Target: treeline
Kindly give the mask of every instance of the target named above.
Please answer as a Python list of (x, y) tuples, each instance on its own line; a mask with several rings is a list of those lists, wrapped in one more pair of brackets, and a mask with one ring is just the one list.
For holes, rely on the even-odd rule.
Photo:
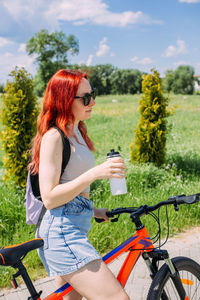
[[(141, 93), (142, 87), (142, 75), (145, 73), (135, 69), (121, 69), (109, 64), (91, 66), (83, 65), (71, 65), (68, 59), (68, 54), (75, 55), (79, 54), (79, 40), (73, 35), (66, 36), (62, 31), (49, 33), (47, 30), (43, 29), (34, 35), (26, 44), (26, 50), (27, 54), (34, 57), (34, 61), (37, 66), (37, 72), (34, 79), (35, 83), (35, 90), (38, 96), (42, 96), (45, 88), (49, 80), (54, 73), (60, 69), (65, 68), (77, 69), (84, 71), (88, 74), (91, 85), (97, 89), (97, 95), (110, 94), (132, 94)], [(162, 80), (162, 85), (164, 92), (172, 92), (176, 94), (193, 94), (195, 81), (194, 76), (194, 67), (183, 65), (178, 67), (175, 71), (169, 69)], [(0, 93), (4, 91), (4, 86), (0, 83)]]
[[(81, 65), (70, 65), (67, 67), (74, 69), (79, 69), (86, 72), (89, 76), (89, 78), (91, 85), (97, 88), (97, 95), (110, 94), (134, 94), (142, 92), (142, 74), (148, 74), (136, 69), (120, 69), (110, 64), (106, 64), (104, 65), (89, 66)], [(172, 92), (175, 94), (193, 94), (195, 90), (195, 79), (200, 86), (200, 82), (196, 79), (194, 77), (195, 72), (193, 67), (188, 65), (181, 65), (175, 70), (167, 70), (165, 76), (161, 79), (161, 83), (163, 91), (167, 93)]]
[[(96, 87), (98, 95), (119, 94), (134, 94), (142, 92), (142, 75), (146, 73), (136, 69), (121, 69), (114, 66), (110, 64), (90, 66), (82, 65), (81, 66), (77, 64), (71, 65), (67, 64), (66, 68), (74, 69), (78, 69), (83, 71), (87, 73), (92, 87)], [(171, 92), (175, 94), (193, 94), (195, 91), (195, 80), (200, 84), (199, 80), (194, 78), (194, 68), (191, 66), (183, 65), (174, 70), (168, 70), (165, 75), (165, 77), (161, 79), (163, 91), (167, 93)], [(41, 81), (40, 83), (40, 87), (37, 86), (39, 80), (35, 80), (35, 89), (38, 96), (42, 96), (44, 91), (41, 87)], [(0, 83), (0, 93), (3, 93), (4, 85)]]
[[(82, 65), (78, 65), (66, 65), (65, 68), (72, 69), (77, 69), (86, 72), (89, 78), (90, 83), (92, 87), (95, 87), (97, 91), (97, 95), (114, 94), (132, 94), (141, 93), (142, 85), (142, 76), (144, 73), (136, 69), (120, 69), (110, 64), (90, 66)], [(35, 91), (38, 96), (42, 96), (44, 91), (45, 84), (38, 80), (38, 74), (35, 77)], [(3, 93), (4, 89), (5, 88), (3, 84), (0, 84), (0, 93)]]
[(69, 65), (68, 67), (72, 69), (78, 69), (83, 71), (87, 73), (89, 77), (90, 84), (97, 89), (97, 95), (112, 94), (132, 94), (141, 93), (142, 85), (142, 76), (144, 73), (136, 69), (120, 69), (110, 64), (106, 64), (104, 65), (87, 66), (85, 65)]
[[(96, 87), (97, 91), (97, 95), (120, 94), (136, 94), (142, 92), (142, 75), (145, 73), (137, 69), (121, 69), (114, 66), (110, 64), (90, 66), (82, 65), (81, 66), (77, 64), (71, 65), (67, 64), (64, 68), (78, 69), (87, 73), (89, 78), (90, 83), (92, 87)], [(195, 91), (195, 80), (200, 84), (199, 80), (194, 78), (194, 68), (186, 65), (182, 65), (175, 70), (167, 70), (165, 77), (161, 79), (162, 89), (167, 93), (171, 92), (175, 94), (193, 94)], [(38, 83), (37, 76), (36, 74), (35, 89), (38, 96), (42, 96), (44, 91), (44, 84)], [(3, 93), (4, 89), (4, 85), (0, 83), (0, 93)]]

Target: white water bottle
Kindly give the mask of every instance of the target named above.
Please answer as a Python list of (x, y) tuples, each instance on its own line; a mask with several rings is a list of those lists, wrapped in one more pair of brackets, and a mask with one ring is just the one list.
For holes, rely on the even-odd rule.
[[(116, 195), (125, 194), (127, 193), (127, 187), (125, 177), (123, 178), (111, 178), (109, 179), (110, 183), (111, 191), (112, 195)], [(106, 158), (108, 159), (112, 159), (116, 157), (121, 157), (119, 152), (115, 152), (115, 150), (113, 149), (111, 149), (110, 153), (108, 153)]]

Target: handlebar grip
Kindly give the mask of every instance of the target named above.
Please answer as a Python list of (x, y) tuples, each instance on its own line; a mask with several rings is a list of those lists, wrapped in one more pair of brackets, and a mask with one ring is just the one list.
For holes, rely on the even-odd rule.
[(100, 219), (95, 217), (95, 221), (98, 223), (101, 223), (105, 221), (104, 219)]
[[(95, 221), (98, 223), (101, 223), (105, 221), (104, 219), (98, 218), (95, 217)], [(113, 216), (111, 212), (109, 211), (107, 211), (106, 214), (109, 218)]]
[(183, 204), (181, 203), (191, 204), (196, 203), (200, 201), (200, 194), (196, 194), (187, 196), (183, 195), (182, 198), (180, 195), (180, 198), (176, 200), (177, 203), (180, 204), (178, 203)]

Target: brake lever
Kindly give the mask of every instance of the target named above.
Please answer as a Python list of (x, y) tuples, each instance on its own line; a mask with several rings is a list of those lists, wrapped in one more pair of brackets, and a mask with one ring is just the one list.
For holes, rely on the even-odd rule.
[(98, 223), (101, 223), (105, 221), (105, 219), (100, 219), (95, 217), (95, 221)]
[(174, 205), (174, 209), (176, 212), (179, 211), (179, 206), (176, 202)]
[(118, 222), (119, 216), (110, 220), (112, 222)]
[[(95, 221), (98, 223), (101, 223), (105, 221), (105, 219), (100, 219), (95, 217)], [(112, 222), (117, 222), (119, 218), (119, 216), (117, 217), (109, 220)]]

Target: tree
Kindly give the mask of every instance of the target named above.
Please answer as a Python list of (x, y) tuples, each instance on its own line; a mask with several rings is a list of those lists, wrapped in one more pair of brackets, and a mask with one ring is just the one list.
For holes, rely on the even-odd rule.
[(164, 91), (168, 92), (168, 93), (172, 91), (172, 88), (174, 80), (174, 71), (170, 70), (167, 70), (165, 76), (163, 80), (163, 87)]
[(77, 69), (82, 71), (86, 73), (90, 82), (91, 86), (96, 88), (96, 91), (98, 95), (109, 94), (111, 94), (112, 90), (111, 78), (113, 73), (114, 73), (116, 68), (110, 64), (98, 65), (93, 66), (79, 65), (75, 64), (73, 65), (69, 65), (70, 68), (77, 70)]
[(87, 73), (91, 86), (95, 87), (98, 95), (109, 94), (127, 94), (127, 93), (131, 94), (140, 93), (142, 84), (142, 74), (139, 70), (133, 69), (119, 69), (110, 64), (90, 66), (83, 65), (79, 65), (75, 64), (76, 65), (69, 65), (69, 67), (76, 70), (77, 69)]
[(129, 93), (131, 94), (140, 93), (141, 91), (142, 74), (139, 70), (125, 69), (118, 69), (112, 74), (111, 78), (112, 92), (114, 94), (125, 94)]
[(183, 66), (180, 66), (174, 71), (173, 76), (174, 78), (172, 86), (172, 91), (176, 94), (193, 94), (194, 90), (194, 68), (190, 66), (185, 65), (181, 65)]
[(140, 118), (139, 123), (135, 132), (135, 142), (130, 144), (131, 158), (131, 162), (137, 161), (141, 163), (152, 162), (159, 166), (164, 163), (165, 157), (166, 133), (167, 133), (166, 118), (169, 114), (167, 110), (168, 99), (164, 97), (163, 92), (161, 88), (161, 80), (159, 74), (156, 70), (152, 70), (152, 74), (147, 75), (143, 75), (142, 90), (144, 94), (143, 95), (140, 101), (139, 111), (141, 115)]
[(68, 61), (67, 54), (70, 53), (73, 55), (78, 54), (79, 50), (79, 44), (77, 40), (74, 35), (70, 35), (67, 37), (62, 31), (49, 34), (47, 30), (42, 29), (41, 31), (37, 33), (27, 42), (26, 46), (26, 50), (29, 55), (36, 55), (35, 61), (38, 65), (38, 69), (35, 81), (36, 83), (36, 89), (37, 93), (41, 96), (49, 80), (56, 71), (63, 68), (66, 68)]
[(107, 94), (111, 94), (111, 90), (112, 86), (111, 83), (111, 79), (112, 75), (115, 70), (115, 67), (110, 64), (106, 64), (104, 65), (97, 65), (92, 67), (90, 77), (89, 75), (89, 80), (92, 86), (95, 86), (97, 90), (97, 94), (100, 95)]
[(4, 167), (6, 168), (7, 172), (4, 179), (14, 179), (18, 186), (25, 186), (27, 177), (27, 168), (29, 155), (28, 151), (30, 147), (30, 143), (36, 131), (36, 124), (38, 113), (37, 99), (33, 92), (34, 88), (34, 83), (30, 74), (23, 68), (21, 69), (15, 68), (9, 75), (13, 79), (9, 82), (8, 80), (5, 90), (6, 94), (3, 94), (3, 101), (2, 122), (4, 126), (1, 135), (3, 147), (7, 155), (4, 159)]

